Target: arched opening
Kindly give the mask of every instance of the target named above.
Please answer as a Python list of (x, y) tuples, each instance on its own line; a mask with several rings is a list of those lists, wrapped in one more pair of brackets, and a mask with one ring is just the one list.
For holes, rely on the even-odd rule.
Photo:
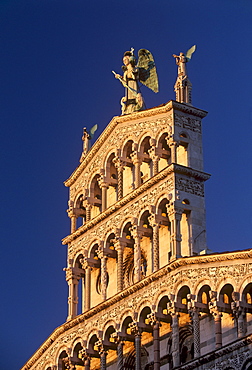
[(189, 324), (179, 329), (180, 352), (180, 360), (181, 364), (183, 364), (189, 361), (194, 358), (194, 346), (192, 328)]
[[(182, 214), (180, 224), (180, 229), (182, 237), (181, 244), (181, 253), (182, 257), (189, 256), (193, 255), (193, 249), (191, 243), (191, 210), (186, 207), (185, 208)], [(189, 202), (186, 198), (184, 202)], [(185, 205), (186, 206), (188, 206), (188, 204), (184, 203)]]
[(134, 168), (131, 156), (133, 152), (132, 146), (134, 141), (130, 140), (125, 144), (125, 145), (122, 152), (122, 158), (125, 164), (123, 174), (123, 196), (124, 196), (131, 192), (134, 188), (134, 180), (133, 176), (134, 172)]
[(99, 185), (98, 179), (101, 177), (97, 174), (98, 175), (95, 175), (91, 183), (90, 188), (90, 203), (92, 204), (91, 213), (91, 218), (93, 218), (98, 215), (101, 211), (102, 199), (102, 191)]
[(84, 299), (85, 295), (85, 272), (82, 267), (83, 258), (83, 254), (80, 254), (76, 259), (74, 267), (78, 277), (79, 277), (77, 290), (78, 294), (78, 300), (77, 315), (78, 315), (84, 312), (85, 308), (84, 309), (85, 305)]
[(170, 301), (167, 295), (164, 295), (159, 302), (157, 307), (158, 317), (162, 323), (160, 327), (160, 336), (161, 336), (165, 335), (171, 331), (171, 325), (172, 319), (170, 314), (168, 314), (168, 310), (167, 308), (168, 304)]
[(145, 137), (141, 144), (140, 149), (140, 154), (141, 162), (142, 162), (140, 167), (141, 175), (141, 183), (143, 183), (149, 179), (153, 174), (153, 165), (152, 160), (149, 154), (149, 151), (151, 147), (150, 144), (150, 137), (148, 136), (146, 137)]
[(149, 212), (150, 211), (145, 211), (142, 215), (140, 219), (140, 223), (139, 230), (141, 236), (140, 245), (141, 251), (141, 255), (145, 258), (142, 258), (141, 265), (141, 274), (142, 278), (149, 275), (153, 272), (153, 246), (152, 244), (153, 240), (152, 235), (153, 237), (153, 230), (150, 224), (149, 217), (151, 216)]
[(115, 361), (116, 357), (117, 357), (116, 354), (117, 347), (115, 338), (116, 334), (117, 336), (115, 328), (111, 325), (106, 330), (104, 337), (103, 345), (106, 347), (107, 351), (107, 363), (109, 363), (113, 361)]
[(244, 330), (245, 334), (246, 332), (251, 333), (252, 317), (252, 283), (249, 283), (245, 288), (243, 291), (241, 298), (243, 303), (246, 308), (246, 310), (244, 313), (244, 323), (245, 325)]
[(219, 296), (219, 302), (218, 304), (222, 312), (222, 344), (225, 345), (232, 341), (233, 339), (237, 334), (236, 319), (235, 321), (232, 312), (232, 305), (233, 299), (232, 294), (234, 291), (233, 285), (229, 284), (225, 284), (220, 291)]
[(117, 260), (117, 253), (114, 246), (115, 240), (115, 234), (111, 232), (105, 240), (105, 246), (107, 258), (106, 262), (107, 266), (107, 298), (115, 294), (115, 283), (117, 280), (117, 270), (116, 266)]
[(171, 224), (169, 220), (168, 214), (167, 207), (169, 203), (168, 199), (165, 198), (159, 203), (157, 211), (159, 224), (159, 261), (160, 267), (162, 267), (169, 263), (172, 254), (171, 245)]
[(188, 286), (184, 286), (180, 288), (177, 295), (177, 302), (185, 307), (182, 308), (187, 311), (188, 295), (190, 294), (190, 290)]
[(188, 148), (189, 142), (187, 134), (183, 132), (184, 133), (180, 133), (179, 137), (180, 137), (179, 145), (177, 148), (177, 163), (184, 166), (187, 166), (191, 165), (188, 163)]
[(115, 153), (112, 153), (109, 157), (106, 164), (106, 178), (108, 183), (107, 196), (107, 207), (109, 207), (117, 201), (117, 185), (118, 183), (117, 172), (114, 161), (115, 157)]
[(66, 350), (62, 351), (59, 357), (58, 362), (58, 369), (61, 370), (65, 370), (69, 369), (70, 364), (68, 355), (66, 351), (64, 351)]
[(101, 262), (98, 254), (99, 248), (99, 247), (98, 243), (94, 243), (96, 244), (93, 244), (89, 254), (89, 263), (91, 267), (91, 287), (90, 292), (91, 296), (90, 299), (92, 308), (94, 306), (101, 302)]
[(90, 369), (99, 369), (100, 367), (100, 362), (99, 347), (97, 346), (98, 342), (98, 338), (96, 334), (94, 334), (90, 339), (88, 342), (88, 352), (91, 358), (90, 365)]
[(158, 148), (157, 153), (160, 159), (159, 158), (158, 170), (161, 171), (171, 163), (171, 152), (167, 142), (168, 137), (168, 133), (163, 133), (158, 142)]
[(197, 301), (207, 306), (204, 308), (208, 310), (208, 305), (210, 301), (210, 290), (211, 290), (210, 286), (206, 285), (203, 285), (200, 289), (198, 293)]
[(222, 288), (219, 295), (219, 300), (222, 304), (222, 305), (226, 312), (232, 313), (231, 312), (231, 302), (233, 302), (233, 299), (232, 294), (234, 290), (233, 286), (231, 284), (227, 284), (222, 287)]
[(79, 343), (77, 343), (74, 348), (73, 352), (73, 356), (71, 360), (74, 365), (76, 370), (83, 370), (84, 368), (84, 362), (82, 361), (80, 352), (83, 348), (81, 344)]
[(83, 194), (79, 196), (76, 202), (74, 211), (76, 216), (76, 228), (78, 228), (83, 225), (85, 224), (86, 220), (86, 209), (84, 205), (84, 202), (85, 198)]

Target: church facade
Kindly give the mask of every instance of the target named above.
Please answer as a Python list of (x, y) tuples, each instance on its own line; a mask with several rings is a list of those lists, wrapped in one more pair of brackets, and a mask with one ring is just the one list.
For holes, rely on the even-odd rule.
[(81, 157), (81, 163), (65, 183), (69, 190), (68, 214), (71, 224), (71, 233), (62, 240), (68, 249), (66, 280), (69, 288), (68, 303), (68, 316), (66, 322), (55, 330), (23, 367), (22, 370), (98, 370), (149, 369), (252, 370), (252, 250), (221, 253), (212, 253), (207, 249), (205, 216), (204, 183), (211, 176), (203, 171), (202, 138), (202, 121), (207, 112), (192, 106), (189, 97), (191, 84), (179, 85), (182, 80), (176, 82), (177, 92), (175, 100), (154, 108), (114, 117), (89, 151), (85, 149)]

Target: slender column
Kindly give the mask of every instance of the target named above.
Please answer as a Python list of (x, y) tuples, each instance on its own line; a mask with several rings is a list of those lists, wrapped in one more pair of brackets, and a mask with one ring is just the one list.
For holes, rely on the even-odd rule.
[(78, 297), (77, 295), (78, 277), (74, 275), (72, 266), (64, 269), (66, 273), (66, 280), (68, 284), (69, 288), (68, 305), (68, 314), (67, 321), (68, 321), (74, 318), (77, 314)]
[(158, 321), (154, 324), (153, 328), (153, 332), (154, 350), (154, 370), (159, 370), (160, 368), (160, 344), (159, 331), (159, 327), (160, 325)]
[(135, 184), (135, 189), (141, 185), (141, 173), (140, 169), (141, 165), (141, 161), (138, 156), (138, 153), (135, 151), (131, 153), (132, 162), (134, 166), (134, 175), (135, 179), (134, 186)]
[(86, 207), (86, 222), (90, 221), (91, 217), (91, 211), (92, 205), (90, 204), (86, 204), (85, 209)]
[(216, 312), (214, 315), (215, 329), (216, 347), (216, 349), (221, 348), (222, 346), (222, 335), (221, 320), (222, 314), (220, 312)]
[(141, 334), (142, 333), (138, 332), (137, 333), (135, 336), (135, 349), (136, 355), (135, 370), (141, 370)]
[(106, 360), (107, 352), (103, 349), (99, 352), (100, 354), (100, 364), (101, 370), (106, 370), (107, 366), (106, 368)]
[(102, 183), (101, 187), (102, 193), (102, 212), (106, 210), (107, 206), (107, 190), (108, 188), (106, 183)]
[(71, 218), (71, 233), (75, 232), (76, 231), (77, 223), (77, 217), (74, 215), (72, 215)]
[(84, 370), (90, 370), (90, 357), (87, 351), (87, 348), (84, 348), (79, 351), (79, 354), (81, 358), (84, 363)]
[(151, 147), (148, 152), (152, 160), (153, 166), (153, 172), (152, 174), (153, 176), (157, 174), (158, 172), (158, 164), (160, 157), (157, 155), (156, 140), (152, 138), (151, 137), (150, 142)]
[(158, 169), (159, 158), (160, 160), (159, 156), (155, 155), (156, 156), (152, 156), (153, 168), (153, 175), (155, 175), (159, 172)]
[(123, 255), (124, 247), (121, 241), (119, 240), (117, 240), (114, 245), (115, 249), (117, 252), (117, 290), (118, 292), (122, 290), (123, 290)]
[(107, 256), (103, 255), (101, 259), (101, 291), (102, 299), (105, 300), (106, 300), (107, 296)]
[(115, 157), (113, 160), (113, 164), (114, 163), (117, 170), (117, 195), (118, 199), (116, 200), (120, 200), (123, 196), (123, 177), (124, 163), (119, 157)]
[(108, 185), (105, 178), (105, 173), (104, 169), (101, 169), (100, 172), (100, 178), (98, 180), (99, 187), (101, 188), (102, 194), (102, 212), (106, 210), (107, 206), (107, 193)]
[(246, 313), (245, 309), (241, 308), (238, 310), (237, 317), (238, 315), (237, 322), (237, 334), (238, 338), (240, 338), (246, 335)]
[(237, 332), (237, 337), (240, 338), (246, 335), (246, 310), (244, 306), (243, 308), (243, 303), (239, 301), (239, 298), (240, 296), (238, 292), (233, 292), (232, 295), (233, 301), (231, 302), (231, 306), (233, 313), (234, 320), (236, 324)]
[(84, 370), (90, 370), (90, 357), (86, 357), (84, 363)]
[(102, 300), (106, 300), (107, 296), (107, 257), (103, 249), (103, 247), (101, 244), (97, 252), (99, 257), (101, 261), (101, 292)]
[(132, 333), (135, 337), (135, 351), (136, 355), (135, 362), (135, 370), (141, 370), (141, 331), (138, 326), (138, 323), (134, 321), (129, 324), (129, 328), (131, 329), (131, 335)]
[(147, 316), (148, 322), (149, 324), (153, 326), (153, 338), (154, 356), (154, 370), (160, 370), (160, 332), (159, 334), (160, 323), (157, 319), (155, 313), (152, 313)]
[(148, 219), (153, 230), (152, 243), (153, 241), (153, 262), (152, 271), (154, 272), (158, 270), (159, 268), (159, 224), (156, 219), (156, 215), (152, 214)]
[(192, 319), (193, 325), (194, 346), (194, 358), (200, 357), (200, 328), (199, 313), (198, 309), (195, 307), (194, 307), (191, 312)]
[(106, 370), (106, 359), (107, 353), (104, 347), (102, 339), (100, 339), (94, 344), (99, 348), (100, 362), (100, 369), (102, 370)]
[(169, 296), (173, 297), (171, 299), (172, 302), (169, 303), (167, 307), (168, 311), (172, 318), (172, 326), (171, 324), (172, 332), (172, 351), (173, 367), (179, 366), (180, 362), (179, 341), (179, 324), (178, 320), (179, 316), (176, 310), (174, 299), (174, 297), (172, 294)]
[(91, 267), (86, 264), (85, 269), (85, 303), (84, 305), (85, 311), (89, 310), (91, 306)]
[(134, 283), (135, 283), (141, 280), (141, 254), (140, 241), (140, 237), (138, 229), (139, 228), (135, 225), (133, 225), (130, 229), (130, 231), (134, 239)]
[(221, 319), (222, 315), (218, 308), (217, 296), (217, 292), (215, 291), (210, 291), (210, 296), (209, 309), (211, 314), (213, 315), (215, 328), (215, 345), (216, 349), (222, 347), (222, 332)]
[(124, 343), (121, 341), (120, 341), (117, 346), (117, 370), (123, 370), (123, 347)]
[(172, 254), (171, 259), (173, 260), (181, 257), (181, 240), (180, 223), (182, 216), (183, 209), (178, 208), (171, 205), (167, 205), (169, 206), (167, 208), (169, 217), (171, 224), (171, 234)]
[(77, 223), (77, 217), (75, 213), (74, 214), (74, 209), (75, 208), (71, 207), (67, 210), (68, 216), (70, 218), (71, 222), (71, 233), (75, 232), (76, 231)]
[(171, 163), (177, 163), (177, 149), (178, 143), (172, 138), (171, 137), (168, 141), (168, 146), (170, 147), (171, 151)]

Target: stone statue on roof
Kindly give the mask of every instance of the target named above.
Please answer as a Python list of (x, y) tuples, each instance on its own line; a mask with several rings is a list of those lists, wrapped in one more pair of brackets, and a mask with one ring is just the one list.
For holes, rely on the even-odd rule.
[(123, 76), (112, 71), (117, 79), (120, 81), (125, 88), (125, 96), (121, 100), (122, 110), (122, 114), (128, 114), (133, 112), (142, 110), (144, 106), (144, 102), (142, 96), (140, 92), (139, 83), (142, 83), (153, 91), (158, 93), (158, 79), (155, 65), (153, 57), (151, 53), (146, 49), (140, 49), (138, 52), (138, 62), (134, 54), (134, 49), (131, 47), (131, 51), (127, 51), (124, 53), (123, 60), (124, 65), (122, 66), (123, 72)]
[(194, 45), (185, 54), (182, 52), (178, 55), (172, 54), (175, 59), (178, 66), (178, 74), (176, 82), (174, 86), (174, 87), (176, 94), (176, 100), (182, 103), (192, 104), (191, 103), (191, 95), (192, 85), (189, 79), (187, 74), (186, 63), (191, 60), (192, 55), (195, 51), (196, 49), (196, 45)]

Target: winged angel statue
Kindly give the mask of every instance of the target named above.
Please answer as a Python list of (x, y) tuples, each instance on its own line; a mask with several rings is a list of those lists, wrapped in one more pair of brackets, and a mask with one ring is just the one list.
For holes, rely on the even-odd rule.
[(144, 103), (142, 96), (139, 89), (139, 82), (146, 86), (155, 92), (158, 92), (158, 80), (155, 63), (152, 54), (146, 49), (140, 49), (138, 52), (138, 63), (134, 54), (134, 49), (131, 47), (131, 51), (127, 51), (124, 53), (123, 60), (124, 65), (122, 66), (123, 72), (123, 76), (112, 71), (117, 79), (120, 81), (125, 88), (125, 96), (121, 100), (122, 110), (122, 114), (128, 114), (133, 112), (138, 111), (143, 109)]

